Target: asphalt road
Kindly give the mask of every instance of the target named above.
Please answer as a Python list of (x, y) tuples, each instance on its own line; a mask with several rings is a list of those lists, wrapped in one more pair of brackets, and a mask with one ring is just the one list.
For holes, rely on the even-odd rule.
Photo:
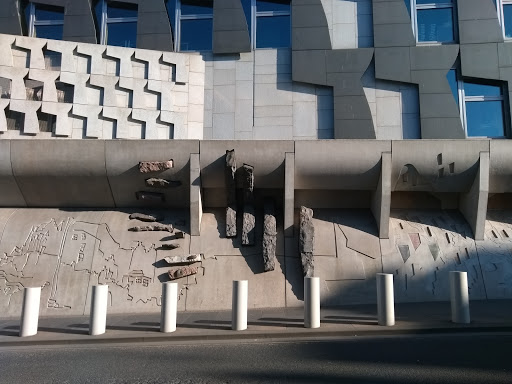
[(174, 384), (211, 383), (375, 383), (448, 383), (452, 384), (463, 383), (512, 383), (512, 333), (498, 334), (474, 334), (384, 337), (355, 337), (335, 340), (272, 342), (243, 342), (187, 344), (160, 344), (156, 345), (138, 344), (115, 346), (72, 346), (47, 348), (39, 347), (0, 350), (0, 383), (170, 383)]

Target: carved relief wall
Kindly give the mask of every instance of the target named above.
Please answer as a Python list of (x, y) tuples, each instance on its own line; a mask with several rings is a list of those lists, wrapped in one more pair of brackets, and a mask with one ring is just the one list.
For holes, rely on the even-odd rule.
[(204, 84), (205, 65), (201, 55), (155, 51), (5, 35), (0, 35), (0, 95), (0, 138), (35, 137), (58, 137), (116, 139), (201, 139), (203, 134)]

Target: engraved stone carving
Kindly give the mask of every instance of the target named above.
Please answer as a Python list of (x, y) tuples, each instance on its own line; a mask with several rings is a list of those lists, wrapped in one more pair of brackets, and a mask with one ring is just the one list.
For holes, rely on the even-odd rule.
[(135, 232), (156, 231), (166, 231), (172, 233), (174, 232), (174, 227), (170, 224), (154, 224), (156, 225), (141, 226), (137, 226), (129, 228), (129, 230)]
[(138, 191), (140, 192), (136, 192), (136, 196), (137, 200), (148, 201), (157, 202), (161, 202), (165, 201), (165, 195), (161, 193), (151, 192), (144, 192)]
[(145, 173), (162, 171), (173, 168), (174, 164), (172, 159), (171, 159), (167, 161), (143, 161), (139, 162), (139, 170), (141, 173)]
[(232, 150), (226, 150), (225, 167), (225, 180), (227, 195), (226, 222), (226, 237), (236, 237), (237, 233), (236, 216), (236, 181), (235, 177), (236, 173), (236, 159), (234, 149)]
[(175, 180), (177, 181), (158, 178), (150, 178), (145, 180), (145, 183), (147, 187), (158, 188), (171, 188), (178, 187), (182, 185), (181, 181), (177, 180)]
[(303, 206), (300, 209), (300, 221), (299, 244), (299, 253), (300, 253), (303, 271), (303, 275), (309, 277), (314, 276), (314, 259), (313, 254), (314, 232), (314, 227), (312, 219), (313, 217), (313, 210)]
[(163, 243), (165, 244), (161, 244), (157, 249), (164, 250), (171, 250), (179, 248), (180, 246), (179, 244), (169, 243)]
[(274, 204), (273, 200), (265, 200), (264, 207), (264, 219), (263, 242), (263, 251), (264, 271), (273, 271), (275, 267), (275, 261), (277, 238), (277, 234), (275, 214)]
[(168, 273), (170, 280), (174, 280), (177, 279), (196, 274), (198, 272), (198, 268), (193, 266), (183, 266), (183, 267), (172, 269), (169, 270)]
[(255, 237), (255, 216), (253, 203), (254, 199), (253, 195), (254, 183), (254, 167), (243, 163), (242, 172), (242, 179), (244, 195), (244, 207), (242, 227), (242, 245), (254, 245)]
[(134, 220), (134, 219), (146, 222), (154, 222), (163, 220), (164, 217), (161, 215), (151, 215), (139, 213), (134, 213), (129, 215), (129, 220)]
[(194, 263), (199, 262), (203, 259), (203, 254), (192, 254), (190, 255), (166, 257), (164, 259), (168, 264), (173, 265), (186, 265)]

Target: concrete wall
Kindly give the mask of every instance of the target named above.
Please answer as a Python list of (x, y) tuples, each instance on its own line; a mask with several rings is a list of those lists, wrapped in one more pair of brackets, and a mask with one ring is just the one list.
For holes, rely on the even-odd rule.
[[(262, 217), (257, 217), (257, 244), (253, 247), (241, 246), (240, 235), (233, 239), (225, 239), (224, 209), (204, 211), (201, 235), (174, 240), (181, 247), (172, 251), (159, 249), (162, 241), (167, 241), (161, 232), (132, 233), (128, 228), (142, 223), (127, 218), (135, 210), (115, 211), (94, 211), (51, 209), (27, 209), (1, 208), (0, 213), (0, 301), (3, 317), (14, 317), (20, 314), (24, 286), (42, 286), (40, 314), (44, 316), (79, 315), (88, 313), (92, 284), (109, 284), (109, 313), (159, 312), (161, 303), (161, 282), (167, 281), (168, 266), (163, 257), (202, 252), (204, 256), (197, 274), (177, 280), (179, 287), (178, 310), (186, 311), (230, 309), (231, 303), (231, 280), (249, 279), (249, 308), (303, 306), (303, 282), (297, 237), (284, 239), (281, 220), (278, 221), (276, 270), (264, 273), (261, 253)], [(470, 300), (512, 298), (512, 259), (508, 251), (511, 241), (510, 211), (491, 212), (485, 224), (485, 239), (476, 243), (470, 236), (471, 231), (459, 213), (448, 211), (416, 211), (392, 210), (391, 215), (390, 239), (378, 239), (376, 227), (368, 210), (330, 210), (315, 209), (313, 223), (315, 227), (314, 252), (315, 274), (321, 278), (321, 305), (344, 305), (358, 303), (376, 303), (375, 272), (394, 273), (395, 301), (402, 302), (449, 300), (449, 270), (459, 270), (468, 272)], [(181, 230), (188, 231), (187, 211), (163, 210), (164, 222), (176, 225)]]

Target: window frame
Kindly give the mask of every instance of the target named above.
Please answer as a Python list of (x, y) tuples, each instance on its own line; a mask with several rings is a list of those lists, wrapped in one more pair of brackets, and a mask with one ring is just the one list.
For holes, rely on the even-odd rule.
[[(410, 15), (412, 26), (414, 36), (417, 44), (456, 44), (458, 41), (458, 20), (457, 13), (456, 0), (451, 0), (451, 3), (446, 3), (440, 2), (433, 0), (429, 3), (425, 4), (420, 4), (418, 5), (416, 0), (406, 0), (410, 5)], [(452, 9), (452, 22), (453, 40), (449, 41), (418, 41), (418, 10), (422, 11), (423, 10), (446, 9), (448, 8)]]
[(213, 4), (211, 14), (194, 14), (182, 15), (181, 11), (182, 5), (182, 0), (176, 0), (176, 5), (174, 19), (175, 31), (174, 52), (198, 52), (195, 50), (181, 50), (181, 20), (203, 20), (212, 19), (212, 29), (211, 33), (212, 41), (212, 48), (213, 46)]
[[(126, 17), (108, 18), (107, 13), (109, 0), (100, 0), (101, 6), (101, 20), (99, 21), (100, 25), (100, 39), (99, 44), (104, 45), (108, 45), (108, 24), (125, 23), (138, 22), (138, 9), (137, 12), (137, 17)], [(131, 4), (130, 2), (126, 4)]]
[[(291, 20), (291, 0), (288, 2), (290, 3), (289, 7), (290, 7), (289, 11), (257, 11), (257, 0), (251, 0), (251, 28), (250, 32), (251, 44), (251, 50), (264, 49), (272, 49), (287, 48), (291, 48), (291, 39), (292, 35)], [(257, 21), (258, 17), (274, 17), (277, 16), (288, 16), (290, 19), (290, 47), (278, 47), (274, 48), (268, 47), (257, 47), (256, 43), (257, 41)]]
[[(484, 82), (477, 82), (465, 80), (461, 77), (460, 72), (458, 67), (454, 67), (450, 71), (455, 71), (457, 86), (457, 92), (458, 100), (456, 100), (459, 109), (459, 113), (463, 127), (465, 136), (467, 138), (483, 138), (504, 139), (508, 137), (509, 129), (509, 113), (507, 112), (508, 104), (507, 91), (504, 84), (497, 85)], [(501, 101), (503, 126), (504, 131), (502, 136), (469, 136), (468, 131), (467, 108), (466, 104), (476, 102), (486, 102), (489, 101)], [(500, 96), (487, 96), (483, 95), (471, 96), (466, 96), (465, 91), (465, 84), (477, 84), (498, 86), (500, 89)]]
[[(28, 7), (29, 16), (28, 25), (28, 37), (37, 37), (35, 34), (37, 26), (64, 26), (64, 21), (65, 9), (63, 8), (63, 20), (36, 20), (36, 8), (38, 5), (44, 7), (44, 4), (37, 4), (33, 2), (29, 2)], [(61, 6), (56, 8), (62, 8)]]
[[(494, 3), (496, 7), (498, 19), (502, 32), (503, 38), (506, 40), (511, 40), (512, 38), (512, 37), (507, 37), (506, 34), (504, 19), (504, 8), (507, 4), (508, 5), (512, 6), (512, 0), (495, 0)], [(512, 30), (512, 25), (511, 28)]]

